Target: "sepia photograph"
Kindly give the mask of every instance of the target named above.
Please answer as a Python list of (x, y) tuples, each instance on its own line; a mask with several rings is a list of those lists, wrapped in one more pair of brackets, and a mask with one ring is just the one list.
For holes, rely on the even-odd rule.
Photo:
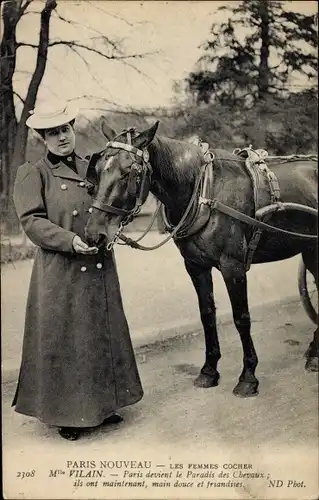
[(319, 500), (318, 315), (318, 4), (311, 0), (180, 0), (0, 0), (0, 68), (1, 352), (1, 419), (2, 497), (11, 500)]

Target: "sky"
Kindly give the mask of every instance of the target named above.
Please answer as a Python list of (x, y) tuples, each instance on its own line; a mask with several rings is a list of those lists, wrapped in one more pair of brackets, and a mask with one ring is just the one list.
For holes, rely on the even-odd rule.
[[(141, 59), (132, 59), (127, 62), (135, 65), (138, 71), (120, 61), (105, 60), (95, 54), (81, 49), (81, 58), (64, 45), (57, 45), (49, 49), (48, 64), (38, 96), (39, 101), (73, 99), (82, 108), (94, 107), (149, 108), (170, 106), (173, 102), (173, 83), (184, 79), (193, 68), (203, 51), (198, 47), (207, 39), (212, 23), (220, 21), (223, 15), (216, 9), (237, 2), (217, 1), (128, 1), (87, 1), (58, 0), (57, 12), (53, 13), (50, 28), (50, 40), (73, 40), (85, 44), (95, 44), (95, 48), (101, 48), (100, 42), (92, 41), (92, 37), (98, 37), (100, 33), (119, 42), (126, 54), (149, 54)], [(15, 77), (15, 90), (22, 96), (26, 94), (30, 74), (35, 64), (35, 49), (28, 47), (22, 47), (18, 50), (17, 69)], [(34, 1), (28, 9), (29, 13), (21, 19), (17, 32), (19, 42), (37, 43), (39, 32), (39, 12), (43, 6), (43, 1)], [(298, 1), (286, 2), (291, 10), (307, 13), (315, 13), (317, 9), (316, 1)], [(73, 23), (67, 23), (58, 18), (57, 13)]]

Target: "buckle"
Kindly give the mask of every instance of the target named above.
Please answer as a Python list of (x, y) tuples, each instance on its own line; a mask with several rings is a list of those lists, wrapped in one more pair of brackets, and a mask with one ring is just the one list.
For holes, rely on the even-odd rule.
[(209, 151), (208, 151), (204, 154), (204, 158), (207, 163), (209, 163), (213, 162), (215, 156), (213, 152)]
[(149, 153), (146, 148), (145, 150), (144, 148), (143, 153), (143, 159), (145, 163), (148, 163), (149, 161)]

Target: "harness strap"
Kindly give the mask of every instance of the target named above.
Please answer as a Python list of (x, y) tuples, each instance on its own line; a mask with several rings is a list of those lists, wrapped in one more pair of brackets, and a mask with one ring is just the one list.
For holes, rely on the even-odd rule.
[(186, 220), (193, 205), (196, 199), (197, 194), (198, 190), (200, 184), (207, 165), (206, 166), (206, 162), (201, 168), (200, 173), (195, 183), (194, 189), (191, 198), (187, 207), (178, 225), (173, 229), (172, 233), (168, 235), (165, 239), (158, 244), (150, 247), (147, 247), (138, 243), (122, 234), (119, 235), (119, 239), (120, 239), (133, 248), (140, 249), (140, 250), (149, 251), (157, 249), (162, 246), (171, 239), (175, 237), (175, 236)]
[(111, 206), (106, 203), (95, 200), (94, 200), (91, 205), (92, 207), (96, 208), (101, 211), (105, 212), (109, 212), (118, 215), (126, 215), (130, 214), (133, 210), (128, 210), (115, 207)]
[(145, 175), (143, 175), (138, 195), (136, 202), (136, 207), (141, 207), (144, 201), (145, 201), (143, 198), (145, 194), (144, 191), (146, 183), (147, 173), (147, 167), (144, 168), (146, 168)]
[(264, 173), (267, 178), (269, 184), (270, 192), (271, 203), (274, 203), (279, 202), (280, 198), (280, 189), (278, 180), (276, 176), (272, 170), (265, 164), (267, 163), (262, 163), (264, 164), (259, 165), (259, 167)]
[(254, 207), (255, 211), (255, 213), (259, 206), (260, 179), (260, 177), (261, 173), (259, 169), (259, 162), (258, 164), (251, 162), (248, 157), (245, 162), (245, 166), (248, 173), (251, 179), (253, 190)]
[(157, 207), (153, 215), (149, 224), (140, 236), (135, 240), (133, 240), (122, 233), (118, 238), (125, 242), (123, 243), (118, 243), (121, 245), (126, 245), (126, 244), (132, 247), (133, 248), (138, 248), (137, 243), (142, 240), (145, 236), (151, 229), (157, 217), (162, 206), (162, 203), (158, 201), (157, 203)]
[[(245, 166), (247, 171), (250, 176), (252, 182), (254, 203), (255, 208), (254, 217), (257, 218), (256, 214), (260, 206), (260, 187), (263, 176), (267, 179), (270, 195), (270, 203), (280, 203), (280, 189), (278, 180), (275, 174), (268, 167), (265, 160), (268, 156), (268, 152), (266, 150), (262, 149), (253, 150), (251, 144), (250, 146), (241, 150), (238, 148), (233, 151), (233, 153), (245, 158)], [(260, 241), (263, 231), (255, 226), (247, 246), (245, 258), (246, 271), (249, 270), (253, 261), (254, 254)], [(264, 218), (268, 221), (271, 215)]]
[(314, 154), (302, 155), (304, 154), (291, 154), (293, 155), (283, 156), (267, 156), (268, 160), (272, 160), (276, 161), (277, 164), (278, 162), (279, 161), (285, 163), (292, 161), (305, 160), (309, 160), (318, 161), (318, 155)]
[[(194, 202), (192, 209), (188, 214), (189, 216), (180, 227), (174, 237), (176, 239), (181, 239), (188, 238), (202, 229), (206, 224), (210, 216), (210, 212), (208, 208), (205, 204), (201, 203), (201, 199), (208, 197), (212, 188), (213, 182), (213, 167), (214, 153), (208, 150), (208, 144), (204, 143), (200, 143), (204, 153), (203, 176), (201, 181), (199, 184), (199, 196), (197, 205)], [(176, 228), (170, 223), (166, 214), (164, 205), (161, 213), (166, 231), (171, 232)], [(207, 150), (203, 149), (207, 144)]]
[(259, 244), (263, 231), (260, 229), (255, 229), (247, 247), (246, 254), (245, 262), (246, 266), (246, 272), (250, 269), (253, 259), (254, 254)]
[(135, 147), (130, 144), (128, 144), (116, 141), (111, 141), (106, 144), (106, 148), (110, 147), (112, 148), (125, 150), (130, 153), (132, 153), (142, 158), (143, 156), (143, 150), (141, 150)]
[[(213, 171), (212, 166), (214, 155), (210, 151), (206, 151), (209, 157), (201, 168), (200, 173), (196, 181), (193, 193), (190, 201), (180, 221), (169, 236), (158, 244), (151, 247), (146, 247), (119, 233), (117, 237), (134, 248), (145, 250), (152, 250), (160, 247), (172, 238), (178, 238), (178, 233), (185, 223), (198, 195), (198, 190), (201, 184), (202, 188), (199, 198), (199, 204), (208, 206), (242, 222), (250, 225), (258, 229), (254, 231), (251, 247), (252, 252), (249, 260), (252, 260), (253, 253), (257, 247), (261, 235), (263, 230), (271, 232), (284, 234), (296, 238), (310, 240), (317, 240), (317, 235), (310, 235), (288, 231), (268, 224), (257, 218), (262, 216), (261, 211), (255, 206), (256, 214), (256, 219), (238, 211), (222, 203), (215, 199), (210, 199), (206, 198), (208, 189), (213, 177)], [(259, 152), (264, 153), (263, 149), (257, 152), (251, 151), (252, 154), (257, 153), (259, 161), (252, 161), (250, 165), (253, 166), (257, 162), (260, 169), (260, 163), (269, 181), (272, 205), (266, 207), (268, 213), (262, 213), (266, 218), (274, 212), (280, 210), (285, 210), (288, 208), (300, 210), (311, 214), (317, 216), (317, 211), (313, 208), (293, 203), (279, 203), (280, 192), (278, 180), (265, 163), (262, 156)], [(107, 143), (107, 147), (109, 147), (121, 149), (133, 154), (142, 159), (150, 173), (153, 172), (149, 163), (149, 155), (147, 149), (141, 150), (131, 145), (115, 141)], [(114, 207), (102, 202), (94, 201), (92, 206), (102, 211), (133, 217), (139, 211), (141, 203), (141, 191), (134, 210), (127, 210)], [(255, 205), (257, 200), (258, 193), (255, 191), (256, 187), (253, 182), (255, 198)], [(128, 132), (127, 137), (128, 142), (131, 143), (131, 138)], [(206, 170), (206, 174), (204, 180), (202, 179)], [(145, 178), (142, 183), (144, 186)]]
[[(242, 222), (247, 223), (254, 227), (276, 233), (279, 233), (298, 238), (302, 239), (311, 240), (317, 240), (318, 236), (316, 235), (311, 235), (288, 231), (283, 229), (272, 226), (259, 220), (257, 220), (230, 207), (217, 200), (205, 200), (211, 207)], [(317, 216), (318, 215), (316, 210), (309, 207), (307, 207), (307, 212)], [(279, 206), (282, 208), (283, 203)], [(300, 207), (304, 207), (301, 204)]]
[(135, 177), (135, 171), (137, 174), (144, 173), (134, 208), (129, 210), (118, 208), (101, 201), (95, 200), (92, 202), (91, 206), (101, 211), (107, 212), (118, 215), (125, 215), (126, 217), (124, 225), (128, 224), (135, 215), (140, 212), (142, 204), (144, 201), (144, 190), (146, 183), (146, 178), (147, 174), (152, 174), (152, 169), (149, 160), (149, 152), (145, 149), (141, 150), (131, 145), (131, 133), (133, 129), (129, 129), (127, 132), (127, 139), (130, 144), (114, 141), (110, 141), (106, 147), (111, 147), (118, 149), (125, 150), (131, 154), (132, 153), (138, 157), (135, 160), (132, 165), (132, 172), (134, 176), (131, 175), (130, 182), (135, 185), (132, 187), (137, 188), (138, 181)]

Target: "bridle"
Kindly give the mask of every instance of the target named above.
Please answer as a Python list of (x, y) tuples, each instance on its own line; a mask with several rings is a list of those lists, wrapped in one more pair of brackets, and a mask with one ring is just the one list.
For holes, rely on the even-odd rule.
[(150, 184), (150, 180), (152, 173), (152, 168), (149, 162), (149, 154), (146, 148), (140, 149), (132, 145), (132, 135), (135, 131), (134, 127), (123, 131), (126, 133), (127, 143), (123, 143), (115, 140), (107, 142), (105, 149), (112, 148), (127, 151), (133, 161), (130, 167), (129, 177), (127, 190), (128, 194), (135, 197), (135, 204), (130, 210), (117, 207), (98, 200), (94, 200), (91, 206), (103, 212), (110, 213), (117, 215), (124, 216), (120, 223), (119, 227), (111, 241), (107, 244), (106, 249), (111, 250), (119, 238), (125, 226), (139, 213), (144, 202), (149, 192)]
[[(130, 155), (133, 161), (129, 176), (128, 193), (135, 196), (135, 204), (133, 208), (129, 210), (116, 207), (95, 199), (91, 206), (103, 212), (124, 216), (119, 225), (119, 227), (112, 239), (106, 246), (106, 251), (111, 251), (119, 239), (134, 248), (150, 251), (159, 248), (176, 236), (185, 223), (193, 206), (196, 202), (198, 192), (208, 166), (213, 164), (214, 154), (209, 151), (205, 152), (204, 157), (204, 163), (201, 167), (195, 183), (192, 195), (186, 208), (179, 222), (167, 237), (159, 243), (150, 247), (146, 247), (138, 243), (148, 232), (153, 225), (161, 207), (161, 203), (159, 203), (154, 213), (150, 224), (141, 237), (134, 241), (122, 234), (124, 227), (139, 213), (144, 202), (149, 192), (153, 170), (149, 162), (149, 154), (146, 148), (142, 150), (133, 146), (131, 142), (133, 133), (135, 132), (135, 128), (129, 128), (114, 138), (115, 140), (108, 142), (105, 149), (112, 148), (127, 151)], [(122, 136), (124, 132), (127, 134), (127, 143), (118, 142), (116, 138)], [(149, 183), (146, 190), (147, 179)]]
[[(134, 241), (122, 234), (124, 227), (139, 213), (144, 202), (150, 190), (151, 176), (153, 171), (149, 161), (149, 154), (146, 148), (140, 149), (132, 145), (132, 135), (136, 130), (132, 128), (122, 132), (116, 138), (126, 133), (128, 143), (119, 142), (115, 140), (108, 142), (105, 149), (112, 148), (127, 151), (133, 161), (130, 168), (128, 187), (128, 193), (135, 198), (135, 203), (133, 208), (129, 210), (113, 206), (98, 200), (94, 200), (91, 206), (103, 212), (119, 215), (123, 217), (115, 234), (112, 239), (106, 246), (106, 251), (111, 251), (120, 238), (127, 244), (135, 248), (143, 250), (152, 250), (160, 247), (175, 236), (178, 237), (178, 233), (187, 219), (188, 215), (196, 200), (202, 180), (205, 187), (207, 180), (204, 173), (209, 170), (206, 168), (213, 165), (214, 155), (210, 150), (204, 152), (204, 163), (201, 167), (195, 183), (193, 193), (186, 209), (179, 223), (172, 230), (171, 234), (160, 243), (152, 247), (145, 247), (136, 242), (141, 239)], [(228, 206), (216, 199), (212, 199), (200, 196), (199, 201), (200, 204), (209, 206), (211, 210), (216, 210), (240, 221), (260, 229), (283, 234), (307, 240), (312, 240), (317, 239), (317, 235), (311, 235), (293, 232), (272, 226), (266, 223), (261, 220), (255, 219)], [(317, 215), (317, 211), (313, 208), (294, 203), (283, 203), (279, 202), (270, 205), (258, 211), (262, 212), (267, 209), (271, 209), (271, 213), (275, 211), (287, 209), (298, 209), (302, 211)], [(153, 223), (160, 207), (160, 203), (152, 219)], [(144, 233), (143, 237), (152, 225), (152, 223)]]

